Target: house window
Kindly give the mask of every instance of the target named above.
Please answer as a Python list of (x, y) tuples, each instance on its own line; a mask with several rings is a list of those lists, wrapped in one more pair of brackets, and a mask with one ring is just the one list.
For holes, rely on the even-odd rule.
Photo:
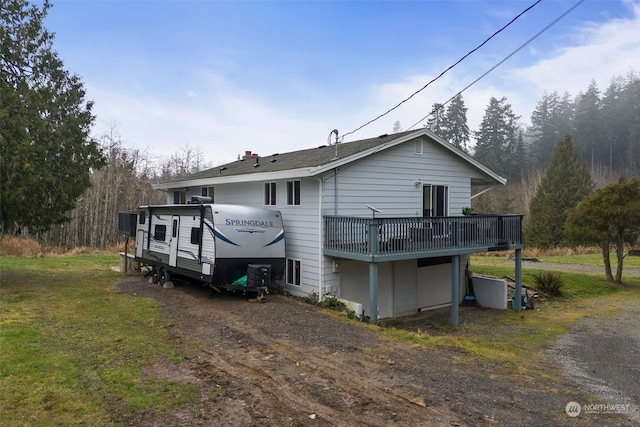
[(190, 240), (191, 244), (199, 245), (200, 243), (200, 238), (201, 234), (200, 232), (200, 228), (196, 227), (192, 227), (194, 228), (191, 228), (191, 236)]
[(276, 205), (276, 183), (274, 182), (267, 182), (269, 183), (265, 183), (264, 190), (264, 195), (265, 205)]
[(423, 217), (448, 216), (448, 187), (440, 185), (425, 185), (423, 188)]
[(173, 203), (176, 204), (186, 204), (186, 191), (174, 191)]
[(286, 283), (290, 285), (299, 286), (301, 285), (301, 263), (299, 260), (291, 259), (287, 259), (287, 272)]
[(165, 241), (166, 239), (166, 225), (155, 225), (154, 232), (154, 239), (157, 241)]
[(420, 155), (424, 154), (423, 153), (423, 142), (421, 139), (417, 139), (415, 142), (415, 154)]
[(211, 201), (214, 202), (214, 187), (202, 187), (201, 194), (203, 196), (211, 198)]
[(300, 180), (294, 181), (287, 181), (287, 205), (300, 205)]

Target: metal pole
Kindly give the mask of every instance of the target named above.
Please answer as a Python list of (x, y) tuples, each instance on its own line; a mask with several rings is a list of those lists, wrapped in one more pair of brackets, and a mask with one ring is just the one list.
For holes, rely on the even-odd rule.
[(454, 328), (459, 326), (459, 315), (460, 293), (460, 267), (460, 258), (458, 254), (452, 257), (451, 296), (451, 324)]
[(514, 298), (515, 300), (515, 311), (521, 311), (522, 299), (521, 297), (522, 293), (522, 249), (516, 249), (515, 254), (515, 294)]

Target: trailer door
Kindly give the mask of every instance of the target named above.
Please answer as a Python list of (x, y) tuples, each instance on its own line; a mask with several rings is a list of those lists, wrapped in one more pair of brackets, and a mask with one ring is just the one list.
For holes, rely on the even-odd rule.
[(169, 266), (176, 267), (177, 263), (178, 244), (180, 217), (178, 216), (172, 216), (172, 231), (170, 243)]

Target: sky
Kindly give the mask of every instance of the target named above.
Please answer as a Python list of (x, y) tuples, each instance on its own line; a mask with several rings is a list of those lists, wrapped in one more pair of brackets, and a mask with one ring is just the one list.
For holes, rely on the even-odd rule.
[[(80, 76), (96, 117), (93, 133), (95, 137), (114, 131), (127, 147), (147, 152), (152, 161), (161, 161), (188, 148), (201, 151), (210, 167), (230, 162), (248, 150), (263, 156), (325, 145), (333, 128), (343, 136), (390, 109), (427, 84), (536, 1), (532, 0), (490, 1), (472, 0), (372, 1), (122, 1), (54, 0), (44, 25), (55, 34), (54, 46), (69, 71)], [(640, 71), (640, 0), (586, 0), (529, 44), (524, 44), (580, 1), (543, 0), (477, 51), (394, 111), (344, 138), (345, 142), (391, 133), (397, 120), (403, 130), (422, 128), (433, 103), (443, 103), (521, 47), (518, 52), (462, 94), (466, 106), (469, 129), (476, 131), (491, 97), (505, 97), (524, 126), (544, 93), (567, 92), (573, 97), (586, 90), (593, 79), (604, 92), (613, 77)]]

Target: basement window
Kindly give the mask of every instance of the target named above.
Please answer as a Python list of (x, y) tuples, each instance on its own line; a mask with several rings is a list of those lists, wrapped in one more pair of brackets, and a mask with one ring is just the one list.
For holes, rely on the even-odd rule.
[(291, 259), (287, 258), (287, 266), (286, 283), (290, 285), (299, 286), (301, 285), (301, 260)]

